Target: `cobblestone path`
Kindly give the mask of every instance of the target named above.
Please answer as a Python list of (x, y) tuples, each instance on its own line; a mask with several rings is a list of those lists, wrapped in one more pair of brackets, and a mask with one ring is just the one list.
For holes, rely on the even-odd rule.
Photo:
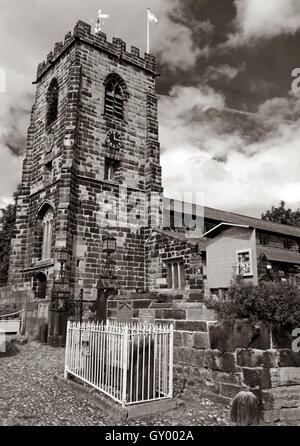
[(5, 426), (19, 425), (24, 426), (49, 426), (53, 425), (62, 426), (103, 426), (126, 425), (132, 426), (139, 425), (158, 426), (229, 425), (228, 408), (205, 399), (195, 392), (187, 392), (181, 399), (181, 405), (176, 409), (168, 412), (131, 420), (125, 423), (117, 422), (92, 404), (90, 400), (83, 395), (77, 395), (53, 378), (57, 374), (63, 374), (64, 358), (64, 349), (51, 347), (46, 345), (35, 343), (31, 343), (19, 348), (19, 353), (10, 357), (0, 357), (0, 425)]

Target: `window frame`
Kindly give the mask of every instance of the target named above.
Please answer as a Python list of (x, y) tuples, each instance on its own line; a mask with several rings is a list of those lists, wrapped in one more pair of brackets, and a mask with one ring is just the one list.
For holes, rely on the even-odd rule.
[[(168, 259), (164, 260), (165, 267), (167, 271), (167, 286), (169, 290), (180, 290), (184, 289), (185, 285), (185, 276), (184, 259), (181, 257), (176, 258)], [(177, 271), (175, 271), (175, 265), (177, 265)], [(171, 270), (171, 275), (170, 273)]]
[[(111, 72), (106, 78), (104, 82), (104, 102), (103, 115), (108, 118), (112, 119), (116, 119), (120, 121), (126, 121), (126, 108), (125, 104), (129, 96), (126, 85), (125, 81), (117, 73)], [(111, 84), (112, 86), (111, 90), (108, 89)], [(112, 105), (107, 105), (109, 101)], [(120, 90), (117, 93), (116, 90)], [(109, 110), (111, 107), (111, 111)]]
[[(236, 250), (236, 272), (238, 275), (242, 275), (244, 277), (250, 277), (254, 275), (253, 261), (252, 250), (251, 248), (245, 248), (247, 249), (242, 249)], [(239, 256), (242, 254), (248, 254), (249, 256), (249, 271), (241, 274), (241, 273), (239, 270)]]
[(45, 212), (45, 213), (41, 219), (42, 231), (41, 257), (41, 260), (45, 261), (51, 259), (52, 244), (53, 232), (54, 214), (52, 208), (49, 207)]
[(46, 119), (45, 126), (47, 130), (50, 129), (58, 117), (59, 101), (59, 85), (58, 81), (56, 77), (54, 77), (50, 82), (47, 92), (47, 98)]

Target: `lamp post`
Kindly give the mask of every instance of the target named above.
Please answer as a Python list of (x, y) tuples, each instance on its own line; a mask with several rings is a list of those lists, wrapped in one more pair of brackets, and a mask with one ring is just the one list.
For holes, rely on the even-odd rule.
[(68, 259), (68, 252), (66, 248), (63, 248), (58, 251), (57, 252), (57, 260), (60, 262), (61, 266), (59, 274), (59, 278), (63, 284), (65, 277), (65, 270), (64, 266)]
[(65, 281), (65, 265), (69, 257), (69, 253), (66, 248), (62, 248), (56, 251), (56, 257), (58, 262), (60, 262), (60, 270), (56, 279), (53, 285), (51, 297), (51, 313), (49, 325), (49, 342), (53, 345), (64, 345), (66, 332), (67, 316), (70, 294), (69, 286)]

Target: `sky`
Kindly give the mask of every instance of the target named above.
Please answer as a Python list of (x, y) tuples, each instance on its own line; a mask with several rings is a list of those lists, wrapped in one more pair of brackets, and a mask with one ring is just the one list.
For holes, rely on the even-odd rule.
[(13, 192), (20, 180), (31, 107), (34, 99), (36, 67), (79, 19), (93, 24), (96, 11), (100, 8), (110, 16), (102, 28), (110, 40), (114, 36), (140, 48), (142, 52), (146, 50), (146, 7), (150, 8), (159, 21), (158, 25), (151, 24), (151, 53), (157, 57), (159, 76), (157, 80), (162, 168), (165, 195), (178, 198), (185, 193), (198, 192), (203, 193), (204, 205), (260, 217), (262, 212), (283, 200), (293, 209), (300, 207), (300, 94), (292, 89), (292, 71), (300, 65), (300, 0), (84, 0), (0, 0), (0, 208), (11, 202)]

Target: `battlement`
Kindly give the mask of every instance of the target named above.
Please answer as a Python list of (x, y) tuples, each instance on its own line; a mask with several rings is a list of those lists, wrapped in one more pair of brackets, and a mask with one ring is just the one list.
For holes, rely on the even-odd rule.
[(66, 34), (64, 41), (55, 43), (54, 49), (48, 54), (46, 60), (39, 64), (37, 70), (37, 81), (41, 78), (56, 61), (63, 55), (66, 50), (76, 42), (82, 42), (95, 48), (110, 54), (121, 60), (139, 67), (156, 75), (156, 57), (145, 52), (144, 57), (140, 57), (140, 51), (136, 46), (131, 46), (131, 52), (126, 52), (126, 42), (119, 38), (113, 37), (112, 42), (108, 42), (106, 34), (102, 32), (98, 32), (97, 34), (92, 34), (90, 25), (82, 21), (78, 21), (74, 28), (73, 33), (71, 31)]

